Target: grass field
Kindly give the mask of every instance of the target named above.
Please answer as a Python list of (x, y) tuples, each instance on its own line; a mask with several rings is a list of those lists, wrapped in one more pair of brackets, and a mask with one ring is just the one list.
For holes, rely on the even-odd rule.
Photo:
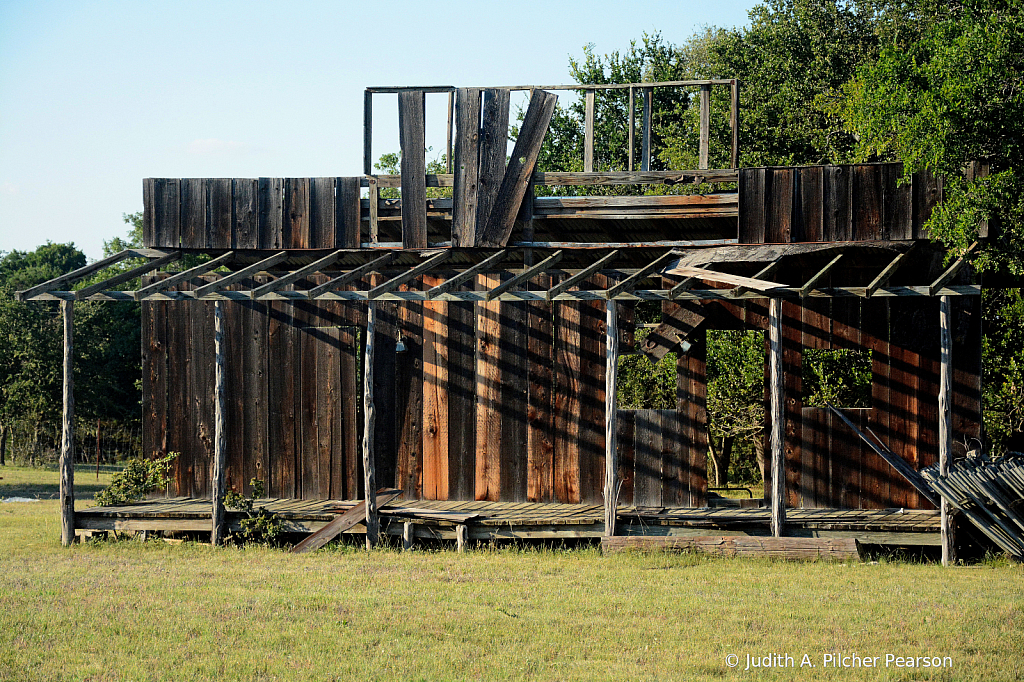
[[(128, 540), (60, 548), (57, 501), (0, 504), (0, 680), (687, 680), (1016, 680), (1024, 678), (1024, 568), (1001, 561), (956, 568), (894, 562), (851, 564), (791, 564), (678, 555), (626, 554), (603, 557), (594, 549), (477, 549), (466, 553), (380, 550), (370, 553), (341, 546), (297, 556), (266, 548), (213, 548), (202, 544)], [(55, 484), (55, 474), (4, 469), (0, 498), (25, 485), (45, 496)], [(934, 669), (885, 667), (885, 655), (950, 657), (953, 667)], [(880, 667), (823, 668), (825, 653), (878, 657)], [(746, 655), (790, 654), (796, 667), (746, 670)], [(736, 669), (725, 665), (728, 654), (739, 656)], [(816, 667), (799, 667), (804, 653)]]

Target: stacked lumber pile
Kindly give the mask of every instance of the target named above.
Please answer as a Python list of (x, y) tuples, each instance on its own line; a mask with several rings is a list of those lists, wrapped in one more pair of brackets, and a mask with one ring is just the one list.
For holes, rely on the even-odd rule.
[(993, 460), (981, 455), (954, 462), (950, 465), (948, 475), (940, 476), (938, 464), (923, 469), (920, 473), (947, 502), (962, 513), (994, 542), (1018, 561), (1024, 562), (1024, 455), (1015, 454)]

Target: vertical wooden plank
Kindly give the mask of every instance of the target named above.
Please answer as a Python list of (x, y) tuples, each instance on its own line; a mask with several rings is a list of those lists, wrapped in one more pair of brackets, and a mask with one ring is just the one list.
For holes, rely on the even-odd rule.
[(784, 533), (786, 493), (785, 487), (786, 479), (784, 468), (785, 464), (784, 437), (784, 389), (782, 343), (782, 300), (772, 297), (769, 301), (769, 354), (770, 406), (771, 500), (771, 528), (773, 536), (780, 537)]
[(268, 312), (268, 445), (270, 480), (268, 491), (271, 497), (297, 497), (295, 464), (296, 452), (295, 424), (296, 420), (296, 377), (298, 369), (296, 365), (298, 344), (293, 325), (293, 305), (273, 302), (267, 304)]
[(554, 434), (553, 469), (554, 500), (565, 503), (576, 503), (580, 502), (580, 394), (582, 384), (580, 342), (580, 309), (577, 303), (553, 303), (554, 317), (554, 351), (552, 399)]
[(908, 240), (913, 238), (913, 203), (912, 183), (908, 182), (900, 186), (899, 182), (903, 175), (903, 165), (895, 162), (881, 166), (882, 176), (881, 181), (883, 193), (883, 212), (882, 239)]
[(396, 350), (399, 320), (396, 305), (392, 303), (376, 303), (376, 310), (374, 370), (375, 422), (374, 455), (375, 479), (379, 487), (394, 486), (400, 482), (397, 475), (400, 426), (398, 419), (398, 398), (399, 386), (397, 382), (398, 365)]
[(143, 246), (147, 247), (151, 247), (155, 246), (158, 240), (157, 235), (157, 225), (155, 205), (155, 191), (154, 187), (156, 180), (152, 178), (147, 178), (143, 180), (143, 202), (144, 206), (143, 215)]
[(786, 504), (794, 507), (799, 505), (798, 497), (802, 457), (801, 449), (802, 433), (802, 372), (801, 323), (802, 313), (800, 304), (784, 302), (782, 306), (782, 355), (784, 383), (784, 463), (786, 478)]
[(507, 153), (510, 93), (506, 88), (496, 90), (483, 90), (483, 116), (479, 144), (479, 167), (476, 220), (476, 243), (479, 244), (485, 233), (485, 229), (504, 177)]
[(739, 80), (733, 79), (730, 86), (731, 102), (730, 110), (731, 148), (731, 168), (739, 168), (739, 153), (740, 149), (739, 138), (739, 126), (740, 122), (739, 103), (740, 103)]
[[(168, 426), (167, 415), (168, 402), (167, 387), (168, 372), (167, 363), (168, 350), (167, 345), (166, 326), (167, 322), (166, 303), (154, 301), (142, 301), (141, 306), (142, 350), (142, 406), (143, 428), (143, 458), (154, 459), (165, 455)], [(143, 279), (144, 284), (152, 283), (156, 278), (148, 277)]]
[[(552, 400), (553, 322), (551, 304), (538, 301), (528, 303), (528, 331), (529, 389), (527, 420), (529, 424), (527, 449), (528, 467), (528, 500), (532, 502), (544, 502), (553, 500), (554, 440), (552, 416)], [(548, 275), (541, 275), (536, 278), (538, 288), (550, 288), (553, 279)]]
[(447, 307), (447, 372), (448, 404), (448, 446), (449, 460), (448, 499), (471, 500), (475, 498), (476, 406), (476, 304), (469, 302), (448, 302)]
[(254, 179), (233, 179), (233, 203), (234, 223), (232, 248), (241, 249), (254, 249), (259, 247), (259, 220), (258, 181)]
[[(939, 474), (947, 477), (952, 457), (952, 415), (951, 411), (952, 401), (953, 377), (952, 349), (953, 345), (951, 329), (952, 325), (952, 318), (950, 299), (947, 295), (940, 298), (940, 374), (938, 431), (939, 435)], [(946, 567), (955, 561), (954, 548), (949, 505), (943, 497), (940, 507), (941, 521), (942, 563)]]
[(679, 461), (678, 484), (679, 493), (674, 503), (679, 506), (702, 507), (707, 503), (707, 454), (708, 445), (706, 355), (707, 349), (704, 332), (698, 332), (690, 351), (677, 357), (677, 425), (679, 443), (676, 449)]
[(227, 532), (224, 502), (227, 437), (225, 420), (226, 410), (224, 326), (223, 301), (214, 301), (214, 353), (215, 357), (214, 414), (214, 438), (215, 442), (210, 496), (212, 504), (212, 522), (211, 543), (215, 546), (222, 544), (226, 537)]
[[(262, 481), (267, 494), (272, 494), (269, 459), (268, 358), (268, 303), (254, 301), (243, 304), (242, 328), (245, 340), (242, 346), (242, 391), (236, 391), (235, 409), (242, 415), (242, 445), (245, 464), (243, 471), (243, 483), (247, 485), (252, 478)], [(251, 283), (257, 286), (268, 278), (257, 278)]]
[[(797, 506), (816, 508), (829, 506), (827, 502), (829, 483), (829, 467), (826, 431), (830, 412), (822, 408), (803, 408), (801, 397), (799, 424), (799, 446), (800, 472), (791, 491), (797, 494)], [(817, 299), (807, 298), (802, 301), (801, 315), (802, 321), (800, 337), (796, 338), (795, 329), (791, 338), (793, 343), (804, 349), (831, 349), (831, 299)], [(795, 385), (791, 391), (787, 385), (787, 400), (803, 394), (802, 380), (798, 392)], [(802, 369), (802, 358), (798, 367), (790, 363), (789, 371), (794, 373)], [(795, 406), (789, 410), (790, 418), (797, 419)]]
[(767, 170), (763, 168), (744, 168), (739, 170), (739, 216), (738, 239), (741, 244), (760, 244), (765, 242), (766, 210), (767, 186)]
[(797, 197), (794, 212), (791, 240), (795, 242), (808, 242), (823, 241), (824, 221), (823, 207), (824, 203), (824, 167), (819, 166), (796, 169)]
[(500, 488), (502, 500), (512, 502), (526, 502), (528, 497), (528, 463), (526, 454), (528, 447), (528, 394), (529, 393), (527, 303), (507, 302), (499, 306), (499, 320), (501, 327), (501, 335), (499, 352), (500, 362), (501, 390), (500, 403), (501, 407), (500, 452)]
[(635, 87), (629, 86), (628, 113), (628, 172), (634, 171), (635, 147), (635, 118), (636, 108)]
[(233, 181), (229, 178), (208, 179), (208, 213), (209, 231), (208, 242), (209, 248), (220, 249), (231, 249), (234, 240), (233, 233), (234, 228), (233, 199)]
[[(405, 351), (396, 354), (396, 387), (395, 400), (398, 431), (397, 476), (398, 487), (403, 490), (405, 499), (420, 499), (422, 492), (422, 439), (423, 395), (424, 389), (422, 359), (423, 347), (423, 322), (422, 303), (410, 301), (397, 305), (399, 327)], [(417, 282), (412, 282), (407, 289), (420, 288)]]
[(284, 178), (284, 220), (282, 238), (283, 248), (292, 249), (303, 249), (310, 248), (310, 178)]
[(345, 326), (339, 330), (340, 347), (339, 352), (339, 402), (338, 421), (336, 425), (333, 466), (337, 472), (332, 474), (332, 497), (340, 499), (360, 499), (361, 461), (360, 451), (361, 435), (359, 415), (360, 373), (360, 351), (361, 341), (357, 335), (356, 318), (358, 311), (355, 304), (340, 302), (336, 308)]
[(371, 175), (373, 171), (372, 144), (372, 92), (367, 89), (364, 92), (364, 119), (363, 160), (363, 175)]
[(258, 181), (258, 249), (280, 249), (285, 248), (284, 233), (284, 178), (267, 178), (261, 177)]
[(710, 123), (710, 106), (711, 84), (705, 84), (700, 86), (699, 103), (700, 108), (699, 117), (699, 150), (698, 169), (709, 169)]
[(336, 206), (335, 231), (332, 248), (359, 248), (360, 244), (361, 218), (360, 195), (360, 177), (338, 177), (336, 181)]
[[(603, 502), (603, 482), (605, 443), (603, 430), (605, 398), (604, 306), (598, 301), (579, 301), (579, 396), (580, 416), (578, 424), (579, 466), (579, 488), (581, 501), (588, 504), (598, 505)], [(606, 275), (594, 275), (580, 289), (606, 289)]]
[(207, 207), (207, 184), (205, 180), (200, 178), (187, 178), (181, 180), (181, 247), (186, 248), (208, 248), (206, 211)]
[(853, 167), (853, 239), (857, 241), (866, 240), (876, 240), (882, 238), (882, 207), (881, 164), (858, 164)]
[(309, 248), (324, 249), (337, 248), (336, 235), (336, 206), (335, 189), (336, 177), (317, 177), (310, 179), (310, 227)]
[[(176, 178), (166, 179), (157, 178), (152, 180), (152, 242), (144, 240), (144, 246), (159, 248), (178, 248), (181, 244), (181, 220), (182, 216), (180, 202), (180, 180)], [(146, 203), (146, 209), (151, 207)]]
[[(872, 408), (869, 418), (869, 427), (887, 443), (889, 437), (889, 426), (892, 409), (890, 398), (890, 311), (889, 300), (867, 301), (863, 303), (862, 323), (865, 345), (872, 350)], [(888, 507), (890, 470), (888, 464), (865, 451), (861, 466), (861, 508), (872, 509)]]
[(479, 167), (480, 123), (482, 90), (473, 88), (464, 88), (456, 90), (456, 131), (453, 200), (452, 244), (457, 247), (475, 247)]
[[(189, 305), (191, 315), (191, 357), (193, 361), (190, 366), (190, 396), (194, 429), (188, 432), (193, 434), (194, 442), (192, 472), (194, 496), (209, 496), (212, 490), (211, 477), (215, 446), (215, 432), (214, 397), (211, 390), (215, 382), (214, 369), (214, 305), (209, 302), (194, 302)], [(204, 280), (213, 281), (217, 276), (207, 276)]]
[[(501, 302), (478, 303), (477, 344), (476, 467), (475, 499), (497, 501), (501, 499), (501, 463), (500, 454), (503, 407), (501, 403), (501, 317)], [(479, 275), (478, 280), (480, 288), (485, 290), (501, 283), (498, 275)]]
[(633, 504), (638, 507), (662, 507), (662, 478), (661, 435), (660, 415), (657, 410), (635, 410), (634, 415), (635, 443), (635, 467)]
[(925, 169), (912, 174), (912, 221), (913, 239), (928, 239), (929, 235), (924, 226), (930, 217), (935, 205), (939, 202), (941, 194), (941, 184), (938, 178)]
[(824, 201), (823, 214), (823, 241), (847, 241), (852, 239), (853, 210), (852, 201), (852, 184), (853, 166), (826, 166), (824, 170), (825, 187), (823, 193)]
[[(168, 452), (178, 452), (179, 456), (171, 462), (171, 482), (168, 487), (168, 496), (187, 496), (191, 494), (191, 486), (185, 482), (191, 481), (191, 460), (193, 447), (191, 440), (190, 420), (191, 412), (189, 402), (188, 386), (189, 366), (191, 362), (188, 346), (190, 339), (190, 330), (189, 308), (195, 304), (184, 301), (170, 301), (166, 303), (167, 393), (167, 427), (164, 438)], [(187, 283), (176, 288), (183, 290), (191, 288)]]
[(584, 133), (584, 149), (583, 153), (584, 165), (584, 172), (594, 172), (594, 146), (595, 120), (595, 105), (596, 91), (592, 89), (587, 89), (584, 95), (585, 102)]
[(635, 444), (635, 414), (633, 410), (617, 410), (619, 424), (617, 428), (618, 444), (619, 479), (621, 483), (619, 491), (618, 502), (619, 506), (630, 506), (635, 504), (634, 499)]
[(766, 243), (790, 243), (792, 235), (792, 218), (794, 202), (794, 182), (796, 171), (790, 168), (777, 168), (766, 171), (771, 174), (770, 187), (770, 193), (766, 193), (768, 197), (767, 202), (769, 208), (768, 212), (765, 239)]
[(74, 365), (73, 356), (74, 314), (73, 301), (61, 300), (61, 309), (64, 335), (62, 375), (63, 389), (63, 403), (61, 449), (59, 464), (60, 472), (59, 492), (61, 516), (61, 541), (63, 546), (68, 547), (75, 541), (74, 454), (74, 394), (73, 371)]
[(451, 89), (448, 94), (447, 136), (446, 141), (446, 173), (453, 173), (453, 139), (454, 119), (455, 97), (455, 91)]
[(653, 88), (649, 87), (642, 88), (643, 102), (642, 131), (641, 171), (648, 171), (652, 169), (650, 167), (651, 155), (652, 120), (653, 110)]
[(606, 302), (606, 340), (605, 344), (606, 356), (605, 379), (605, 469), (604, 492), (605, 518), (605, 536), (614, 536), (617, 511), (618, 476), (617, 441), (618, 414), (617, 405), (617, 375), (619, 344), (617, 303), (614, 299)]
[[(296, 302), (292, 305), (294, 350), (294, 365), (293, 374), (295, 385), (295, 464), (297, 496), (303, 499), (315, 499), (319, 493), (320, 461), (318, 455), (318, 443), (316, 410), (317, 388), (317, 370), (315, 326), (317, 322), (312, 304), (308, 302)], [(307, 283), (301, 280), (294, 287), (305, 289), (309, 288)]]
[(399, 138), (401, 154), (402, 202), (402, 240), (404, 248), (425, 248), (427, 243), (425, 156), (425, 95), (424, 91), (405, 90), (398, 93), (399, 127)]
[(376, 244), (379, 240), (379, 184), (376, 176), (368, 176), (368, 189), (369, 219), (368, 234), (370, 242)]
[[(449, 434), (448, 371), (447, 302), (428, 302), (423, 304), (423, 475), (423, 499), (448, 500), (449, 468)], [(426, 274), (423, 278), (423, 285), (428, 288), (440, 284), (444, 278)]]
[(237, 301), (222, 301), (222, 347), (224, 355), (224, 391), (223, 424), (225, 441), (223, 469), (224, 479), (224, 491), (233, 490), (244, 493), (249, 480), (244, 476), (246, 459), (248, 455), (243, 448), (243, 404), (245, 399), (243, 395), (244, 380), (243, 365), (248, 338), (243, 329), (243, 318), (248, 318), (247, 302)]

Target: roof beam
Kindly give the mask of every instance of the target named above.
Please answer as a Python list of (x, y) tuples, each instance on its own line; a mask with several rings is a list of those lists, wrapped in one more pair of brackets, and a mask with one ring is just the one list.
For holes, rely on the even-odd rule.
[(75, 300), (82, 300), (95, 293), (101, 291), (108, 290), (117, 285), (152, 271), (181, 258), (182, 252), (176, 251), (156, 259), (84, 288), (75, 292)]
[(308, 265), (287, 274), (255, 289), (250, 292), (252, 299), (258, 299), (263, 296), (272, 292), (277, 291), (287, 286), (336, 262), (340, 257), (346, 253), (346, 250), (338, 250)]
[(440, 295), (447, 293), (472, 278), (476, 275), (499, 263), (505, 256), (507, 252), (504, 250), (490, 256), (482, 261), (442, 283), (428, 290), (425, 295), (425, 300), (430, 300)]
[(974, 242), (944, 273), (929, 286), (929, 295), (933, 296), (951, 280), (952, 280), (963, 266), (967, 263), (965, 257), (977, 248), (979, 242)]
[(518, 286), (526, 282), (539, 273), (559, 262), (563, 256), (563, 251), (559, 250), (539, 263), (526, 269), (522, 272), (511, 279), (497, 286), (486, 292), (484, 300), (490, 301), (499, 296), (513, 287)]
[(882, 271), (878, 276), (873, 279), (866, 289), (864, 297), (869, 298), (876, 292), (886, 284), (891, 277), (903, 263), (918, 244), (919, 243), (915, 241), (908, 250), (896, 256)]
[(699, 279), (699, 278), (691, 276), (684, 279), (669, 290), (669, 298), (674, 299), (683, 292), (691, 288)]
[(807, 297), (838, 263), (843, 256), (843, 251), (840, 251), (834, 258), (807, 281), (800, 290), (800, 298)]
[[(762, 280), (772, 275), (782, 262), (782, 258), (778, 258), (764, 267), (754, 275), (754, 279)], [(729, 292), (733, 297), (738, 297), (747, 292), (750, 288), (742, 285), (736, 287)]]
[(587, 278), (601, 269), (614, 260), (619, 254), (619, 250), (614, 250), (591, 265), (583, 269), (576, 274), (557, 284), (547, 291), (545, 298), (549, 301), (554, 297)]
[(140, 301), (151, 295), (167, 290), (181, 282), (197, 277), (230, 261), (236, 255), (232, 251), (192, 268), (172, 275), (164, 279), (136, 290), (133, 295), (136, 301)]
[(378, 269), (390, 263), (398, 254), (395, 252), (391, 252), (366, 263), (350, 271), (316, 287), (308, 291), (308, 298), (312, 300), (332, 291), (347, 285), (361, 278), (365, 275)]
[(618, 294), (623, 292), (632, 291), (639, 282), (647, 278), (656, 270), (661, 266), (664, 261), (675, 255), (670, 252), (667, 252), (621, 282), (607, 289), (605, 293), (605, 298), (609, 300), (613, 299)]
[(22, 291), (16, 292), (16, 298), (20, 301), (28, 300), (39, 294), (59, 289), (86, 277), (99, 270), (136, 255), (132, 250), (126, 249), (112, 256), (100, 260)]
[(284, 250), (256, 263), (196, 289), (194, 296), (198, 299), (217, 292), (237, 282), (247, 278), (276, 265), (288, 258), (288, 253)]
[(425, 261), (414, 267), (371, 289), (367, 294), (367, 300), (372, 300), (377, 298), (383, 294), (392, 292), (402, 285), (410, 281), (416, 277), (428, 271), (437, 265), (451, 258), (452, 252), (449, 248), (437, 253)]

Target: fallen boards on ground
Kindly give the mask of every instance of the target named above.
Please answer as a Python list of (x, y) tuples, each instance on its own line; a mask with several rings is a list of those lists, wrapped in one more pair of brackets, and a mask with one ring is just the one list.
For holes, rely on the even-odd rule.
[[(338, 535), (365, 520), (366, 513), (365, 508), (365, 501), (361, 501), (317, 531), (306, 538), (291, 549), (291, 553), (302, 553), (316, 550), (328, 543)], [(402, 494), (403, 491), (395, 489), (383, 489), (378, 491), (376, 498), (378, 509)]]
[(859, 544), (855, 538), (809, 538), (754, 536), (695, 536), (691, 537), (667, 536), (614, 536), (602, 538), (602, 551), (606, 554), (630, 550), (663, 551), (691, 551), (721, 556), (770, 557), (793, 560), (860, 560)]

